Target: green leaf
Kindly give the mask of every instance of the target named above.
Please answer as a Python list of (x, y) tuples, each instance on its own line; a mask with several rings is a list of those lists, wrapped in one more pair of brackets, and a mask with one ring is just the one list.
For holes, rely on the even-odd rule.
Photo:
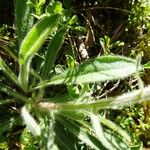
[(130, 137), (128, 133), (127, 135), (127, 132), (120, 127), (118, 125), (111, 121), (103, 117), (102, 117), (99, 115), (98, 117), (100, 121), (102, 124), (110, 129), (114, 132), (116, 132), (118, 136), (122, 137), (122, 140), (128, 145), (132, 144), (131, 143), (131, 137)]
[(149, 62), (145, 64), (144, 65), (144, 69), (150, 69), (150, 62)]
[(69, 25), (72, 25), (77, 23), (78, 19), (76, 15), (74, 15), (69, 21)]
[(40, 6), (44, 4), (45, 2), (45, 0), (39, 0), (38, 5)]
[(35, 25), (33, 27), (27, 35), (25, 39), (23, 41), (20, 49), (19, 60), (20, 68), (19, 79), (20, 83), (26, 92), (27, 89), (29, 72), (29, 66), (30, 60), (38, 50), (41, 46), (44, 41), (47, 37), (58, 25), (60, 19), (60, 15), (59, 14), (55, 14), (51, 16), (46, 16), (44, 17)]
[[(81, 83), (90, 83), (99, 82), (110, 81), (115, 80), (122, 79), (131, 75), (135, 74), (137, 71), (137, 64), (136, 60), (133, 60), (133, 59), (121, 56), (105, 55), (107, 56), (102, 56), (92, 60), (87, 61), (80, 65), (72, 71), (66, 71), (63, 73), (59, 75), (53, 77), (48, 81), (43, 82), (39, 84), (40, 85), (35, 88), (39, 88), (54, 84), (55, 85), (59, 84), (74, 83), (80, 84)], [(142, 66), (138, 66), (138, 71), (139, 71), (143, 69)]]
[(19, 83), (17, 77), (9, 68), (1, 58), (0, 59), (0, 71), (2, 69), (5, 74), (15, 83), (17, 84), (15, 85), (19, 85)]
[(67, 128), (65, 129), (69, 129), (67, 130), (76, 136), (82, 141), (92, 148), (96, 150), (100, 150), (101, 149), (106, 150), (106, 148), (102, 146), (101, 142), (95, 137), (94, 138), (93, 134), (88, 131), (86, 131), (86, 129), (71, 121), (67, 120), (65, 120), (62, 116), (58, 118), (59, 122), (65, 127)]
[(130, 148), (123, 142), (125, 141), (121, 141), (123, 140), (119, 137), (121, 136), (117, 136), (119, 135), (114, 132), (106, 128), (104, 130), (105, 136), (114, 146), (117, 150), (130, 150)]
[(1, 83), (0, 86), (0, 91), (6, 93), (6, 94), (15, 98), (18, 100), (18, 99), (23, 101), (24, 102), (28, 102), (28, 98), (19, 93), (13, 89), (12, 89), (6, 85), (5, 85)]
[(12, 117), (8, 119), (5, 115), (6, 119), (2, 120), (1, 118), (0, 123), (0, 138), (4, 132), (9, 131), (11, 130), (14, 125), (19, 125), (19, 119), (21, 118), (17, 117), (17, 118)]
[(62, 13), (63, 8), (62, 7), (62, 3), (58, 1), (54, 3), (53, 8), (55, 13)]
[(41, 132), (40, 126), (39, 126), (35, 120), (29, 113), (26, 108), (27, 107), (23, 107), (21, 110), (21, 117), (22, 115), (24, 122), (25, 120), (25, 125), (26, 123), (27, 127), (31, 132), (34, 136), (40, 136)]
[(64, 36), (65, 36), (67, 29), (65, 28), (60, 29), (58, 32), (57, 31), (55, 35), (50, 42), (50, 44), (48, 46), (47, 52), (45, 58), (45, 60), (43, 68), (43, 72), (42, 72), (44, 77), (46, 78), (51, 70), (57, 57), (57, 55), (59, 51), (64, 40)]
[(52, 5), (48, 5), (47, 9), (46, 7), (46, 12), (50, 14), (59, 13), (61, 14), (63, 10), (62, 5), (62, 3), (58, 1), (54, 2)]
[(104, 147), (106, 147), (106, 149), (114, 149), (114, 148), (106, 138), (104, 135), (103, 130), (98, 117), (96, 115), (92, 114), (90, 116), (92, 125), (96, 135), (99, 140), (100, 140)]
[(15, 0), (15, 22), (17, 34), (18, 42), (19, 40), (19, 45), (20, 45), (22, 41), (31, 27), (32, 27), (33, 23), (33, 16), (31, 14), (31, 10), (29, 5), (27, 4), (28, 0)]
[(1, 100), (0, 98), (0, 106), (3, 105), (8, 104), (14, 102), (16, 101), (13, 99), (9, 99)]
[(100, 38), (99, 40), (102, 47), (104, 51), (106, 51), (105, 48), (105, 39), (104, 38)]
[(35, 146), (35, 140), (33, 136), (26, 127), (22, 132), (20, 138), (20, 145), (21, 143), (24, 147), (24, 150), (37, 150), (37, 146)]
[(44, 102), (39, 103), (38, 105), (44, 110), (56, 110), (67, 111), (78, 110), (85, 109), (90, 110), (88, 109), (95, 110), (106, 109), (114, 108), (112, 109), (117, 109), (124, 106), (130, 105), (136, 103), (141, 103), (145, 101), (149, 101), (150, 99), (150, 87), (145, 87), (147, 88), (144, 88), (142, 93), (141, 94), (141, 89), (133, 91), (129, 93), (121, 95), (122, 96), (115, 97), (111, 97), (102, 99), (92, 102), (93, 101), (86, 103), (88, 102), (76, 103), (78, 104), (72, 103), (67, 103), (59, 104)]
[(66, 128), (58, 122), (55, 127), (55, 132), (56, 136), (55, 138), (57, 139), (55, 139), (58, 146), (60, 145), (60, 149), (71, 150), (76, 150), (75, 145), (76, 147), (75, 143), (76, 139), (74, 136), (75, 135), (73, 135), (68, 132), (66, 132)]

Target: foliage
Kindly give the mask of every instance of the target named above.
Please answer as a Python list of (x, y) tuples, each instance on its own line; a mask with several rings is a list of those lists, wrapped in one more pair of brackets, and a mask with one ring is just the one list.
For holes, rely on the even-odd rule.
[[(68, 13), (63, 7), (63, 3), (56, 1), (50, 1), (46, 7), (45, 5), (47, 1), (43, 0), (25, 0), (21, 2), (16, 0), (15, 5), (16, 10), (15, 19), (16, 33), (18, 42), (14, 42), (14, 51), (8, 48), (7, 52), (11, 56), (11, 60), (1, 56), (0, 61), (0, 70), (2, 75), (0, 79), (0, 100), (1, 114), (8, 107), (6, 111), (6, 115), (2, 115), (0, 126), (0, 134), (3, 138), (0, 144), (1, 148), (5, 149), (12, 148), (12, 144), (11, 139), (21, 149), (42, 149), (46, 150), (53, 149), (98, 149), (142, 149), (142, 143), (136, 138), (140, 135), (131, 136), (132, 132), (129, 127), (126, 131), (122, 129), (131, 125), (137, 130), (137, 126), (133, 119), (135, 114), (139, 116), (140, 128), (149, 129), (148, 125), (142, 126), (143, 112), (136, 107), (133, 112), (133, 116), (127, 116), (123, 113), (117, 118), (120, 126), (115, 123), (112, 118), (107, 116), (108, 111), (122, 110), (131, 104), (140, 103), (149, 101), (150, 95), (150, 86), (145, 88), (139, 74), (149, 67), (149, 63), (141, 65), (141, 56), (137, 54), (136, 58), (130, 58), (113, 54), (113, 47), (119, 47), (120, 41), (112, 42), (110, 37), (105, 35), (104, 38), (99, 38), (99, 45), (103, 48), (104, 56), (97, 56), (84, 61), (79, 61), (74, 47), (72, 47), (72, 52), (67, 52), (64, 59), (66, 63), (60, 62), (56, 59), (63, 48), (69, 48), (69, 44), (65, 47), (66, 40), (73, 41), (69, 36), (70, 32), (73, 36), (78, 31), (79, 36), (85, 28), (80, 27), (80, 22), (72, 10)], [(99, 84), (103, 89), (105, 81), (113, 82), (117, 80), (123, 81), (132, 78), (136, 78), (137, 89), (124, 94), (101, 98), (96, 98), (93, 88)], [(6, 143), (5, 136), (6, 134), (9, 140)], [(70, 3), (64, 3), (67, 8)], [(134, 133), (139, 135), (139, 130)], [(10, 65), (14, 62), (14, 66)], [(14, 138), (16, 134), (18, 138)], [(129, 110), (127, 108), (125, 112)]]

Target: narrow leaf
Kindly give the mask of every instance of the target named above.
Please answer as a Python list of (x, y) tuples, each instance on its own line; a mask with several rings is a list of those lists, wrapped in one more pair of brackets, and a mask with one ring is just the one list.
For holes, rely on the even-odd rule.
[(128, 135), (130, 134), (126, 134), (128, 133), (116, 124), (110, 120), (107, 119), (99, 115), (98, 117), (101, 123), (105, 126), (117, 133), (117, 135), (121, 136), (124, 142), (128, 145), (132, 143), (131, 141), (131, 137)]
[(67, 29), (65, 28), (61, 29), (55, 34), (55, 35), (52, 39), (49, 45), (48, 46), (47, 53), (46, 53), (44, 65), (43, 70), (43, 74), (45, 78), (49, 75), (48, 74), (53, 66), (55, 61), (57, 57), (56, 57), (59, 51), (64, 40), (64, 36), (66, 33)]
[(1, 100), (0, 98), (0, 106), (3, 105), (8, 104), (14, 102), (16, 101), (13, 99), (9, 99)]
[(150, 60), (148, 63), (144, 64), (144, 68), (146, 69), (150, 69)]
[(59, 22), (60, 16), (59, 14), (55, 14), (51, 16), (46, 16), (44, 17), (35, 25), (33, 27), (29, 32), (24, 40), (23, 41), (20, 50), (19, 60), (20, 68), (19, 80), (22, 86), (26, 91), (27, 89), (28, 82), (29, 64), (30, 60), (40, 47), (48, 35), (54, 31), (54, 30), (57, 26)]
[(6, 93), (6, 94), (15, 98), (18, 100), (18, 99), (23, 101), (24, 102), (28, 102), (28, 98), (19, 93), (13, 89), (12, 89), (6, 85), (5, 85), (1, 83), (0, 86), (0, 91)]
[(104, 147), (106, 147), (108, 149), (114, 149), (114, 148), (109, 142), (104, 135), (103, 130), (98, 117), (96, 115), (92, 114), (90, 116), (92, 125), (96, 135), (99, 140), (100, 140)]
[(130, 105), (136, 103), (141, 103), (145, 101), (150, 101), (150, 87), (148, 86), (143, 89), (142, 93), (141, 94), (141, 89), (132, 91), (132, 92), (125, 94), (122, 95), (117, 97), (111, 97), (98, 100), (95, 102), (84, 103), (72, 104), (67, 103), (61, 104), (52, 103), (44, 102), (40, 102), (38, 105), (41, 109), (46, 110), (58, 110), (69, 111), (73, 110), (90, 109), (97, 110), (104, 109), (108, 109), (112, 108), (113, 109), (117, 109), (124, 106)]
[(0, 71), (2, 69), (5, 74), (15, 83), (17, 84), (15, 85), (19, 85), (19, 83), (17, 77), (9, 68), (1, 58), (0, 59)]
[(46, 16), (44, 17), (35, 25), (33, 27), (29, 32), (26, 37), (23, 41), (23, 42), (20, 49), (20, 62), (21, 64), (28, 60), (35, 54), (42, 44), (48, 35), (49, 34), (57, 27), (59, 20), (60, 16), (59, 14), (55, 14), (51, 16)]
[(16, 0), (14, 1), (15, 7), (15, 22), (17, 34), (18, 39), (19, 43), (19, 45), (20, 45), (22, 41), (26, 35), (26, 34), (32, 26), (33, 24), (33, 16), (31, 14), (31, 10), (29, 5), (27, 4), (28, 0)]
[[(102, 56), (92, 60), (87, 61), (80, 65), (76, 68), (70, 73), (69, 71), (65, 71), (65, 72), (59, 75), (53, 77), (48, 81), (46, 81), (42, 83), (37, 87), (35, 88), (39, 88), (54, 84), (66, 84), (67, 82), (78, 83), (89, 83), (109, 81), (120, 79), (124, 78), (136, 73), (137, 71), (137, 64), (136, 60), (131, 59), (126, 57), (120, 56), (106, 55), (108, 56)], [(142, 70), (142, 66), (138, 66), (138, 71)]]
[(6, 132), (10, 131), (12, 128), (13, 127), (17, 125), (20, 125), (20, 116), (13, 118), (15, 117), (12, 117), (8, 116), (11, 118), (6, 117), (6, 111), (4, 115), (5, 117), (5, 119), (1, 119), (4, 117), (1, 117), (0, 126), (0, 137), (2, 137), (3, 133)]
[(24, 120), (26, 125), (27, 125), (27, 127), (31, 132), (34, 136), (39, 136), (41, 134), (41, 130), (40, 127), (35, 120), (29, 113), (25, 107), (23, 107), (21, 111), (21, 116), (22, 114), (23, 120)]
[(64, 128), (61, 124), (57, 124), (55, 128), (56, 138), (57, 139), (55, 139), (59, 147), (60, 144), (60, 149), (71, 150), (76, 150), (75, 145), (75, 139), (73, 135), (66, 132), (65, 126)]
[(78, 138), (92, 148), (96, 150), (100, 150), (101, 149), (106, 150), (105, 146), (104, 148), (103, 146), (99, 140), (83, 128), (73, 122), (72, 122), (68, 120), (63, 119), (65, 118), (59, 117), (58, 119), (60, 123), (66, 127), (67, 130), (68, 128), (69, 132), (70, 132), (76, 136), (78, 137), (76, 138)]

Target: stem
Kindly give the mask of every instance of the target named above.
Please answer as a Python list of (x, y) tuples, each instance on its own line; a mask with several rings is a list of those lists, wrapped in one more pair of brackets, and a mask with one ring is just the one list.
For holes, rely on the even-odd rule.
[(27, 64), (21, 64), (20, 67), (19, 79), (20, 85), (21, 85), (23, 90), (25, 91), (23, 92), (26, 92), (28, 87), (28, 77), (29, 67), (28, 69), (29, 65)]

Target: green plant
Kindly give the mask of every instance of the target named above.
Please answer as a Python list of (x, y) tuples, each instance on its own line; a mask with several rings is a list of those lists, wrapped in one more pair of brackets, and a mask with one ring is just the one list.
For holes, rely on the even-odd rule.
[[(20, 125), (24, 125), (27, 127), (21, 131), (20, 142), (25, 145), (25, 149), (38, 149), (38, 148), (46, 150), (53, 149), (117, 149), (141, 149), (142, 145), (141, 143), (135, 143), (127, 133), (114, 123), (103, 116), (99, 114), (99, 110), (108, 109), (114, 109), (122, 107), (131, 103), (137, 103), (149, 100), (150, 94), (150, 87), (143, 88), (139, 74), (144, 68), (140, 63), (139, 58), (133, 59), (122, 56), (110, 55), (103, 56), (88, 60), (76, 66), (75, 60), (70, 56), (66, 56), (68, 68), (67, 67), (59, 69), (54, 63), (68, 29), (71, 25), (69, 23), (63, 24), (63, 10), (61, 5), (54, 3), (54, 6), (60, 6), (58, 7), (49, 7), (51, 13), (46, 12), (46, 14), (39, 16), (37, 23), (34, 24), (30, 30), (28, 25), (26, 28), (30, 31), (25, 35), (21, 35), (22, 30), (23, 32), (22, 20), (18, 21), (17, 28), (17, 34), (21, 41), (18, 42), (20, 46), (18, 57), (13, 57), (19, 66), (17, 72), (14, 67), (13, 70), (9, 66), (9, 61), (6, 62), (0, 57), (0, 68), (7, 77), (1, 81), (0, 87), (0, 91), (5, 95), (6, 99), (0, 100), (0, 106), (15, 102), (24, 122), (15, 114), (15, 120), (9, 118), (6, 123), (0, 123), (0, 134), (7, 130), (2, 127), (5, 126), (10, 129), (7, 125), (15, 124)], [(136, 76), (139, 82), (139, 90), (116, 97), (111, 97), (95, 100), (92, 94), (91, 86), (96, 82), (102, 82), (123, 79), (132, 75)], [(21, 11), (25, 12), (29, 9), (25, 6), (23, 10), (16, 11), (16, 18), (20, 19), (22, 18), (17, 17)], [(47, 47), (42, 45), (48, 37), (51, 38), (50, 42)], [(41, 60), (37, 62), (36, 57), (38, 60), (41, 50), (46, 50), (46, 52), (42, 52)], [(18, 6), (20, 2), (16, 0), (16, 6)], [(38, 5), (38, 10), (42, 7), (42, 5)], [(27, 1), (23, 4), (27, 6)], [(32, 144), (30, 148), (28, 142)], [(29, 21), (27, 17), (25, 21)], [(41, 10), (37, 13), (40, 14)]]

